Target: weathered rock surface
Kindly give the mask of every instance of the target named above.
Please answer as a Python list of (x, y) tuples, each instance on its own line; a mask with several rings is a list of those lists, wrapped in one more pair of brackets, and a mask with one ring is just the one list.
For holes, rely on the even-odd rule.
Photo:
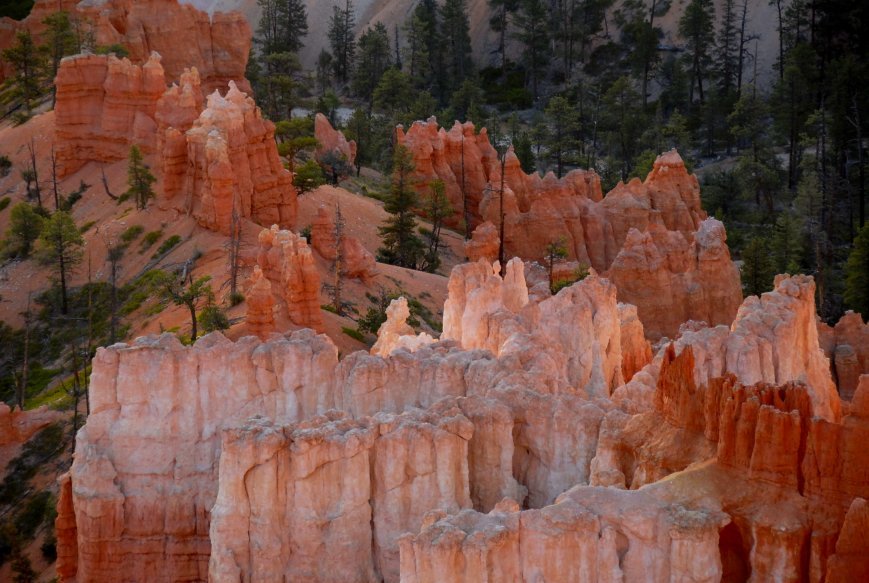
[[(239, 12), (215, 12), (211, 15), (186, 4), (180, 4), (174, 0), (103, 0), (96, 2), (79, 2), (68, 0), (37, 0), (29, 16), (20, 23), (3, 18), (3, 24), (9, 28), (9, 36), (0, 35), (0, 50), (13, 44), (15, 30), (28, 29), (40, 43), (47, 28), (41, 21), (47, 16), (59, 10), (64, 10), (93, 30), (95, 44), (105, 46), (118, 44), (127, 48), (131, 62), (141, 65), (156, 51), (165, 57), (163, 63), (168, 81), (177, 81), (187, 67), (195, 67), (201, 72), (206, 92), (225, 87), (230, 80), (235, 81), (250, 90), (244, 74), (251, 46), (252, 32), (247, 20)], [(0, 72), (0, 81), (7, 72), (5, 66)]]
[[(373, 254), (365, 248), (359, 239), (344, 233), (341, 237), (341, 269), (343, 276), (364, 281), (370, 281), (377, 273), (376, 260)], [(324, 206), (318, 208), (317, 215), (312, 223), (311, 237), (313, 249), (328, 261), (335, 261), (338, 256), (338, 248), (334, 214)]]
[(74, 527), (70, 524), (69, 499), (62, 495), (58, 520), (65, 520), (67, 537), (76, 528), (76, 544), (70, 549), (69, 538), (58, 537), (58, 555), (64, 557), (67, 573), (77, 564), (77, 581), (150, 581), (168, 579), (206, 580), (210, 553), (209, 517), (217, 495), (217, 472), (222, 428), (236, 425), (256, 413), (263, 414), (283, 424), (315, 416), (333, 407), (330, 389), (338, 352), (328, 340), (307, 330), (264, 344), (251, 337), (232, 343), (218, 333), (203, 336), (193, 347), (183, 347), (173, 335), (138, 339), (135, 343), (97, 350), (91, 382), (91, 415), (77, 437), (76, 455), (70, 473)]
[(144, 65), (135, 65), (127, 59), (118, 59), (112, 55), (81, 55), (63, 59), (56, 80), (57, 95), (55, 132), (58, 174), (62, 177), (74, 172), (89, 161), (109, 163), (127, 158), (131, 145), (137, 145), (147, 153), (156, 147), (156, 126), (155, 117), (158, 100), (167, 89), (160, 55), (152, 54)]
[(681, 323), (691, 320), (706, 322), (713, 326), (719, 324), (729, 325), (734, 319), (742, 299), (739, 271), (730, 258), (723, 224), (715, 219), (706, 219), (689, 240), (680, 232), (653, 223), (644, 233), (632, 228), (628, 233), (621, 250), (605, 275), (617, 286), (619, 300), (637, 305), (640, 319), (649, 336), (656, 340), (662, 336), (677, 337)]
[[(274, 140), (274, 124), (264, 118), (252, 99), (238, 89), (232, 81), (224, 98), (217, 91), (208, 96), (206, 108), (186, 133), (188, 167), (185, 185), (192, 194), (192, 212), (200, 224), (212, 230), (229, 233), (232, 222), (233, 208), (240, 218), (248, 218), (261, 225), (277, 224), (285, 228), (294, 226), (297, 209), (296, 193), (292, 183), (292, 175), (282, 166)], [(166, 193), (169, 198), (175, 193)]]
[(491, 262), (497, 261), (500, 245), (500, 240), (496, 226), (492, 223), (487, 221), (477, 226), (474, 230), (470, 239), (464, 243), (464, 248), (465, 252), (470, 262), (475, 263), (482, 259)]
[(391, 301), (386, 310), (387, 320), (378, 328), (377, 340), (371, 349), (371, 354), (377, 355), (386, 358), (395, 350), (402, 349), (413, 352), (432, 343), (436, 340), (426, 333), (416, 335), (414, 330), (406, 323), (410, 315), (410, 312), (406, 298), (400, 297)]
[(846, 400), (851, 400), (858, 384), (860, 375), (869, 373), (869, 323), (864, 323), (859, 313), (848, 311), (833, 328), (819, 321), (818, 330), (822, 347), (831, 364), (833, 375), (839, 389), (840, 396)]
[(573, 170), (559, 180), (553, 175), (525, 174), (512, 150), (506, 153), (503, 168), (484, 130), (475, 135), (473, 124), (457, 124), (448, 132), (432, 118), (425, 122), (415, 122), (406, 134), (398, 128), (398, 140), (413, 152), (419, 192), (434, 179), (442, 180), (455, 212), (449, 225), (456, 227), (466, 223), (476, 232), (465, 248), (470, 261), (495, 259), (498, 243), (497, 228), (504, 213), (504, 244), (507, 257), (517, 256), (527, 260), (543, 260), (548, 245), (559, 240), (566, 246), (569, 261), (609, 274), (619, 289), (619, 299), (637, 306), (647, 334), (653, 339), (676, 336), (680, 324), (690, 319), (716, 324), (732, 322), (742, 298), (739, 273), (730, 256), (722, 223), (707, 219), (701, 206), (697, 176), (690, 175), (676, 150), (660, 155), (646, 179), (618, 185), (604, 197), (601, 191), (600, 178), (593, 172)]
[(291, 321), (296, 325), (321, 330), (323, 325), (319, 296), (321, 286), (319, 273), (316, 268), (311, 250), (304, 238), (290, 231), (279, 229), (276, 224), (269, 229), (265, 229), (259, 233), (259, 248), (257, 256), (257, 262), (266, 278), (277, 285)]
[(467, 228), (472, 231), (481, 221), (478, 209), (484, 192), (497, 173), (500, 177), (500, 169), (497, 152), (490, 144), (485, 128), (476, 134), (472, 123), (461, 124), (457, 122), (449, 131), (439, 127), (436, 119), (433, 117), (426, 121), (415, 121), (406, 133), (400, 125), (396, 130), (397, 142), (407, 147), (413, 153), (417, 189), (422, 197), (428, 194), (428, 184), (433, 180), (441, 180), (445, 186), (445, 192), (456, 214), (446, 222), (451, 227), (463, 226), (467, 222)]
[(791, 277), (781, 275), (776, 277), (774, 290), (759, 297), (751, 296), (743, 302), (731, 327), (719, 326), (712, 328), (701, 327), (685, 331), (676, 343), (679, 348), (691, 344), (696, 359), (695, 380), (698, 386), (707, 384), (709, 380), (732, 372), (742, 384), (749, 385), (761, 382), (780, 385), (793, 381), (804, 383), (808, 386), (814, 413), (830, 421), (837, 421), (841, 415), (840, 401), (830, 373), (829, 363), (819, 345), (814, 298), (815, 284), (812, 277), (799, 275)]
[(320, 113), (315, 114), (314, 132), (314, 136), (318, 142), (318, 145), (315, 154), (316, 159), (321, 160), (330, 153), (346, 161), (348, 165), (354, 166), (357, 148), (355, 141), (352, 140), (348, 141), (342, 132), (333, 128), (326, 116)]
[[(869, 497), (869, 460), (862, 445), (869, 430), (869, 375), (864, 376), (844, 414), (831, 401), (832, 381), (818, 343), (810, 277), (779, 278), (774, 292), (746, 300), (732, 329), (686, 323), (682, 337), (651, 358), (635, 310), (617, 303), (615, 286), (594, 274), (554, 295), (528, 290), (523, 262), (513, 259), (504, 271), (484, 261), (457, 267), (452, 274), (442, 340), (407, 350), (387, 348), (408, 338), (406, 304), (394, 302), (374, 353), (356, 352), (338, 362), (336, 349), (325, 337), (304, 331), (262, 343), (251, 337), (232, 343), (213, 333), (187, 349), (168, 336), (100, 350), (93, 366), (92, 416), (80, 434), (67, 497), (61, 491), (58, 536), (64, 574), (77, 569), (78, 580), (151, 580), (169, 573), (172, 579), (362, 581), (592, 580), (706, 581), (729, 580), (819, 580), (824, 572), (859, 573), (861, 547), (855, 537), (863, 512), (855, 499)], [(259, 260), (264, 280), (285, 281), (285, 266), (310, 251), (299, 236), (275, 228), (262, 232)], [(642, 367), (625, 383), (625, 371)]]
[(275, 303), (271, 283), (264, 275), (260, 266), (256, 265), (248, 282), (248, 290), (245, 298), (247, 306), (246, 321), (248, 332), (255, 335), (264, 340), (275, 331), (274, 307)]

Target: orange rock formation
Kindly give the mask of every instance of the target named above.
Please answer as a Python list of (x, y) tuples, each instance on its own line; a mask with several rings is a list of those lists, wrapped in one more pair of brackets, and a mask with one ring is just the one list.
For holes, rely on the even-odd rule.
[(111, 55), (81, 55), (64, 59), (56, 77), (56, 110), (55, 135), (59, 176), (66, 176), (92, 161), (108, 163), (124, 159), (129, 155), (130, 146), (139, 145), (145, 152), (152, 151), (156, 144), (156, 126), (155, 117), (158, 101), (166, 90), (165, 78), (160, 55), (153, 53), (143, 66), (132, 64), (128, 59), (118, 59)]
[(739, 272), (730, 257), (723, 225), (716, 221), (708, 222), (700, 204), (698, 179), (689, 173), (675, 149), (659, 156), (647, 178), (616, 186), (605, 198), (601, 192), (600, 179), (594, 172), (575, 170), (558, 180), (554, 175), (525, 174), (513, 151), (506, 152), (503, 169), (484, 129), (476, 135), (472, 124), (455, 124), (450, 131), (439, 128), (434, 117), (425, 122), (415, 122), (406, 133), (398, 127), (398, 140), (413, 152), (418, 187), (422, 193), (433, 178), (442, 180), (455, 212), (450, 225), (482, 229), (466, 244), (466, 252), (472, 261), (483, 257), (491, 260), (498, 244), (502, 209), (504, 217), (504, 245), (508, 257), (518, 256), (528, 260), (544, 258), (548, 244), (561, 240), (566, 246), (569, 259), (608, 274), (617, 285), (620, 300), (637, 306), (647, 334), (653, 339), (676, 336), (680, 325), (691, 318), (713, 324), (730, 324), (742, 299)]
[(818, 328), (821, 345), (830, 361), (834, 377), (838, 385), (840, 396), (846, 400), (851, 400), (854, 394), (861, 374), (869, 374), (869, 323), (863, 323), (860, 314), (849, 311), (832, 327), (819, 321)]
[[(615, 287), (594, 274), (552, 296), (528, 292), (522, 262), (512, 260), (503, 279), (486, 261), (457, 267), (452, 274), (442, 340), (415, 349), (353, 353), (339, 362), (333, 344), (307, 330), (262, 343), (251, 337), (233, 343), (214, 333), (185, 348), (169, 335), (99, 350), (93, 366), (91, 419), (79, 434), (68, 497), (62, 492), (58, 519), (63, 570), (85, 580), (150, 580), (163, 577), (225, 581), (294, 578), (319, 581), (478, 581), (482, 577), (525, 581), (624, 580), (802, 580), (859, 575), (864, 568), (858, 531), (866, 515), (860, 500), (869, 495), (866, 454), (859, 445), (869, 426), (869, 376), (864, 376), (845, 415), (840, 412), (817, 337), (809, 277), (779, 278), (775, 292), (746, 300), (732, 328), (692, 326), (624, 384), (623, 370), (641, 366), (649, 354), (633, 310), (617, 306)], [(264, 232), (260, 263), (266, 276), (286, 264), (284, 248), (305, 243), (275, 228)], [(399, 301), (383, 336), (406, 337)]]
[(257, 262), (266, 278), (277, 285), (285, 304), (289, 318), (296, 325), (321, 330), (323, 325), (319, 298), (320, 286), (320, 277), (315, 265), (311, 250), (304, 238), (290, 231), (280, 229), (274, 224), (271, 229), (265, 229), (259, 233), (259, 247)]
[(202, 82), (197, 68), (185, 70), (180, 76), (180, 83), (167, 89), (160, 56), (155, 53), (142, 67), (111, 56), (86, 55), (64, 59), (57, 77), (56, 138), (59, 173), (63, 176), (75, 171), (89, 161), (114, 162), (128, 157), (130, 145), (139, 145), (144, 152), (155, 154), (162, 185), (157, 202), (161, 207), (191, 212), (203, 227), (229, 234), (234, 210), (240, 220), (249, 219), (261, 225), (294, 226), (297, 209), (296, 192), (292, 185), (292, 175), (282, 166), (274, 140), (274, 125), (263, 118), (255, 103), (231, 81), (225, 97), (214, 91), (205, 102), (202, 96)]
[(315, 156), (319, 161), (328, 154), (332, 153), (345, 160), (351, 167), (355, 161), (357, 149), (356, 142), (352, 140), (348, 141), (342, 132), (333, 128), (328, 119), (321, 113), (315, 114), (314, 136), (318, 142)]
[[(375, 256), (364, 247), (359, 239), (344, 233), (342, 237), (342, 264), (341, 269), (345, 277), (367, 281), (371, 280), (377, 273)], [(317, 215), (312, 223), (311, 236), (313, 249), (322, 257), (329, 261), (335, 261), (338, 253), (334, 216), (324, 205), (317, 209)]]
[(245, 298), (247, 306), (246, 321), (248, 332), (257, 336), (261, 339), (266, 339), (271, 333), (275, 332), (274, 301), (271, 282), (264, 276), (260, 266), (256, 265), (249, 280), (247, 293)]
[[(237, 12), (216, 12), (210, 15), (188, 4), (180, 4), (175, 0), (105, 0), (98, 2), (79, 2), (67, 0), (37, 0), (29, 16), (20, 23), (4, 17), (0, 22), (0, 51), (14, 44), (16, 30), (27, 29), (40, 41), (46, 28), (41, 21), (47, 16), (62, 9), (82, 22), (84, 27), (93, 27), (95, 44), (106, 46), (116, 44), (126, 47), (132, 62), (140, 65), (146, 63), (153, 52), (161, 53), (167, 80), (176, 82), (187, 68), (196, 67), (202, 76), (206, 92), (225, 88), (229, 81), (235, 81), (246, 91), (251, 90), (244, 74), (251, 46), (251, 28), (244, 16)], [(8, 73), (4, 64), (0, 64), (0, 82)]]

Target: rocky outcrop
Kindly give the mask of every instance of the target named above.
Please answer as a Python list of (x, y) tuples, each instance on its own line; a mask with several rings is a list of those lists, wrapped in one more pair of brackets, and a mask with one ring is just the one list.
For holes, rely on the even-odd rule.
[(833, 328), (822, 322), (818, 322), (818, 331), (822, 347), (831, 364), (833, 375), (839, 389), (840, 396), (846, 400), (851, 400), (858, 384), (860, 375), (869, 373), (869, 323), (864, 323), (859, 313), (848, 311), (840, 319)]
[(131, 145), (137, 145), (146, 152), (152, 152), (156, 145), (156, 124), (155, 117), (158, 101), (167, 89), (160, 55), (153, 53), (143, 66), (136, 65), (125, 59), (118, 59), (111, 55), (82, 55), (64, 58), (56, 77), (55, 136), (58, 173), (61, 177), (71, 174), (88, 162), (109, 163), (128, 158)]
[[(358, 279), (364, 282), (370, 281), (377, 274), (376, 261), (374, 255), (366, 249), (358, 238), (342, 233), (341, 238), (341, 269), (343, 276), (353, 279)], [(311, 244), (314, 250), (322, 257), (328, 261), (334, 262), (338, 256), (338, 246), (334, 215), (324, 205), (317, 209), (317, 214), (312, 223), (311, 238)]]
[[(14, 39), (13, 30), (27, 29), (35, 35), (37, 42), (42, 41), (46, 28), (42, 21), (47, 16), (59, 10), (64, 10), (83, 23), (83, 27), (93, 28), (95, 45), (121, 45), (128, 51), (130, 60), (140, 65), (148, 61), (151, 54), (156, 51), (165, 57), (163, 63), (168, 81), (177, 81), (187, 67), (195, 67), (201, 72), (206, 92), (225, 87), (232, 80), (250, 90), (244, 75), (251, 46), (252, 30), (246, 19), (239, 12), (216, 12), (209, 14), (187, 4), (181, 4), (174, 0), (103, 0), (99, 2), (78, 2), (67, 0), (37, 0), (29, 16), (20, 23), (4, 19), (3, 23), (11, 28), (7, 45), (6, 35), (0, 35), (0, 49), (10, 47)], [(179, 43), (178, 38), (185, 38), (185, 43)]]
[(517, 256), (526, 260), (543, 260), (549, 244), (560, 241), (566, 248), (569, 261), (609, 274), (619, 288), (619, 299), (637, 306), (647, 334), (655, 341), (662, 336), (675, 337), (681, 323), (691, 319), (717, 324), (730, 324), (742, 299), (739, 272), (730, 257), (723, 225), (717, 221), (707, 221), (700, 204), (698, 179), (689, 173), (676, 150), (659, 155), (646, 179), (618, 185), (604, 197), (597, 174), (576, 169), (559, 179), (553, 175), (525, 174), (514, 152), (506, 151), (503, 167), (484, 130), (476, 135), (472, 124), (457, 124), (449, 131), (439, 128), (434, 117), (426, 122), (415, 122), (406, 134), (398, 127), (398, 140), (413, 152), (417, 187), (422, 193), (434, 179), (442, 180), (455, 212), (449, 225), (461, 228), (466, 221), (475, 234), (465, 247), (468, 258), (494, 260), (499, 238), (495, 226), (503, 221), (504, 245), (508, 257)]
[(328, 119), (322, 113), (316, 113), (314, 123), (314, 136), (318, 143), (315, 154), (316, 160), (322, 160), (328, 155), (333, 155), (346, 161), (349, 166), (353, 166), (355, 162), (357, 147), (355, 141), (348, 141), (342, 132), (333, 128)]
[(413, 352), (434, 342), (434, 338), (426, 333), (416, 335), (413, 329), (406, 323), (410, 313), (406, 298), (400, 297), (391, 301), (386, 310), (387, 320), (378, 328), (377, 340), (371, 349), (370, 353), (386, 358), (395, 350), (402, 349)]
[[(234, 343), (214, 333), (185, 348), (169, 335), (101, 349), (94, 362), (89, 423), (79, 433), (68, 496), (61, 492), (58, 520), (61, 568), (82, 580), (146, 580), (161, 579), (365, 581), (476, 581), (488, 577), (516, 580), (746, 580), (819, 580), (825, 572), (860, 573), (859, 542), (853, 541), (863, 513), (853, 500), (869, 496), (864, 439), (869, 427), (869, 375), (863, 377), (850, 404), (839, 410), (831, 401), (832, 382), (817, 341), (811, 277), (780, 277), (774, 292), (746, 300), (731, 328), (691, 323), (651, 360), (635, 310), (617, 303), (615, 286), (594, 273), (553, 296), (536, 284), (540, 270), (513, 259), (505, 268), (482, 261), (453, 269), (442, 340), (402, 350), (402, 343), (420, 341), (406, 326), (407, 304), (394, 302), (373, 354), (361, 351), (339, 359), (334, 344), (308, 330), (262, 342), (250, 336)], [(275, 227), (261, 233), (261, 278), (287, 283), (287, 264), (307, 265), (311, 252), (301, 237)], [(642, 366), (625, 384), (625, 371)]]
[(260, 266), (256, 265), (249, 280), (247, 293), (245, 298), (247, 306), (247, 311), (245, 319), (248, 332), (255, 335), (264, 340), (275, 331), (274, 304), (274, 299), (271, 282), (265, 277)]
[(482, 259), (493, 263), (498, 257), (500, 245), (500, 240), (496, 226), (492, 223), (487, 221), (481, 224), (475, 228), (470, 239), (464, 243), (465, 254), (470, 262), (475, 263)]
[(629, 382), (633, 376), (651, 362), (652, 358), (651, 346), (645, 337), (643, 324), (638, 317), (636, 306), (624, 303), (619, 303), (618, 308), (621, 336), (621, 360), (622, 376), (625, 382)]
[(415, 121), (406, 133), (400, 125), (396, 130), (396, 138), (398, 143), (407, 147), (413, 155), (416, 179), (415, 186), (421, 196), (427, 196), (431, 181), (440, 180), (444, 183), (446, 195), (455, 211), (455, 215), (446, 221), (449, 226), (466, 228), (471, 231), (482, 221), (478, 210), (485, 190), (500, 170), (497, 151), (490, 144), (485, 127), (477, 134), (472, 123), (461, 124), (457, 122), (449, 131), (439, 127), (436, 119), (433, 117), (426, 121)]
[(622, 248), (605, 275), (617, 286), (619, 300), (636, 305), (647, 335), (654, 339), (664, 336), (675, 338), (682, 324), (690, 320), (706, 322), (711, 325), (723, 324), (728, 325), (733, 321), (742, 299), (740, 279), (738, 269), (732, 261), (726, 243), (726, 234), (723, 224), (715, 219), (707, 219), (701, 223), (695, 234), (688, 240), (680, 231), (668, 230), (663, 225), (653, 224), (644, 232), (631, 228)]
[(141, 67), (113, 56), (85, 55), (64, 59), (58, 72), (55, 137), (59, 174), (64, 177), (90, 162), (112, 163), (127, 158), (132, 144), (157, 158), (156, 168), (163, 181), (156, 202), (162, 207), (192, 213), (203, 227), (229, 234), (235, 212), (239, 220), (248, 219), (262, 225), (294, 226), (297, 209), (296, 192), (292, 185), (292, 176), (281, 163), (274, 140), (274, 124), (264, 119), (252, 99), (240, 91), (232, 80), (224, 98), (216, 91), (203, 101), (201, 73), (195, 68), (185, 70), (180, 76), (180, 84), (167, 88), (160, 55), (154, 53), (146, 64)]
[(319, 298), (320, 286), (320, 277), (315, 265), (312, 253), (304, 238), (290, 231), (280, 229), (274, 224), (271, 229), (265, 229), (259, 233), (259, 248), (257, 256), (257, 263), (267, 279), (276, 284), (285, 303), (289, 318), (295, 325), (321, 330), (323, 324)]
[(830, 421), (837, 421), (841, 415), (841, 405), (830, 372), (829, 363), (819, 345), (814, 298), (815, 284), (812, 277), (799, 275), (791, 277), (781, 275), (776, 277), (774, 290), (759, 297), (751, 296), (743, 302), (731, 327), (698, 327), (686, 330), (676, 343), (678, 349), (691, 344), (697, 364), (694, 370), (696, 385), (705, 385), (711, 379), (731, 373), (744, 385), (762, 383), (781, 385), (792, 381), (805, 383), (809, 390), (814, 414)]
[[(218, 333), (203, 336), (193, 347), (183, 347), (172, 334), (140, 339), (133, 344), (99, 349), (94, 360), (90, 387), (91, 411), (87, 424), (77, 434), (76, 454), (70, 473), (74, 526), (70, 524), (69, 499), (62, 494), (59, 518), (65, 519), (65, 539), (58, 535), (58, 557), (64, 557), (67, 574), (77, 565), (77, 581), (151, 581), (169, 578), (204, 580), (208, 577), (209, 548), (209, 517), (218, 492), (217, 473), (222, 429), (238, 424), (257, 412), (283, 424), (315, 416), (335, 406), (330, 388), (337, 361), (337, 349), (326, 339), (307, 330), (263, 344), (251, 336), (233, 344)], [(74, 528), (77, 545), (68, 544)]]
[[(192, 195), (192, 214), (203, 227), (229, 234), (234, 210), (242, 218), (248, 218), (261, 225), (276, 224), (286, 228), (295, 224), (297, 206), (295, 190), (292, 185), (292, 175), (282, 166), (274, 140), (274, 124), (264, 118), (252, 99), (239, 90), (232, 81), (224, 98), (217, 91), (208, 96), (206, 108), (186, 133), (188, 168), (185, 185)], [(167, 191), (166, 196), (171, 199), (176, 194)]]

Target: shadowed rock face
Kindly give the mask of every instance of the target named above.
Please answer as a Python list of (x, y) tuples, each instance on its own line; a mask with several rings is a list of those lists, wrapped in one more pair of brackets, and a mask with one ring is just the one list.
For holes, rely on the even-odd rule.
[(869, 374), (869, 323), (864, 323), (859, 313), (847, 311), (833, 327), (818, 321), (818, 331), (821, 345), (830, 362), (841, 397), (846, 400), (852, 400), (862, 374)]

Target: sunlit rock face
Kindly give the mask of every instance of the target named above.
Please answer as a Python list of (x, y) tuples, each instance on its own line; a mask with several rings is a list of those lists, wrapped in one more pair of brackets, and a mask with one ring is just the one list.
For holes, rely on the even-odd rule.
[[(58, 571), (63, 580), (148, 581), (155, 579), (381, 581), (577, 580), (719, 581), (745, 578), (807, 580), (826, 573), (837, 581), (861, 572), (864, 547), (857, 535), (869, 489), (864, 441), (869, 429), (869, 376), (863, 377), (848, 406), (842, 407), (818, 340), (810, 277), (780, 277), (773, 292), (744, 301), (732, 328), (688, 323), (679, 339), (664, 345), (652, 356), (634, 307), (618, 303), (615, 285), (594, 273), (554, 295), (528, 289), (525, 266), (517, 258), (504, 267), (481, 260), (452, 270), (442, 340), (415, 335), (406, 327), (407, 303), (395, 301), (372, 352), (356, 352), (339, 361), (334, 344), (310, 331), (230, 342), (216, 332), (185, 348), (169, 335), (101, 349), (94, 360), (90, 419), (78, 436), (76, 457), (58, 502)], [(305, 251), (304, 239), (276, 228), (263, 231), (255, 287), (289, 280), (287, 262)]]

